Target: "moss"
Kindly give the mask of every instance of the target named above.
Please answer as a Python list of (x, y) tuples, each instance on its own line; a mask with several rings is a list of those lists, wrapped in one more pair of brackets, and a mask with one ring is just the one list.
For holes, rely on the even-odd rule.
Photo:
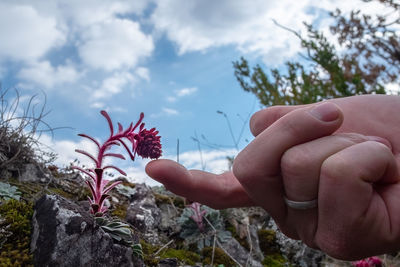
[[(217, 265), (232, 266), (236, 266), (235, 262), (220, 248), (216, 247), (214, 253), (214, 259), (213, 264)], [(206, 247), (202, 249), (203, 263), (206, 264), (211, 264), (212, 255), (213, 251), (213, 247)]]
[(177, 196), (173, 198), (173, 202), (175, 206), (175, 207), (183, 209), (184, 207), (185, 209), (185, 202), (184, 198)]
[(126, 218), (127, 210), (128, 207), (126, 206), (129, 204), (118, 204), (120, 205), (115, 205), (115, 208), (111, 211), (111, 215), (114, 216), (118, 217), (122, 219), (124, 219)]
[(264, 255), (270, 255), (272, 254), (279, 253), (280, 250), (278, 245), (276, 241), (276, 235), (275, 231), (267, 229), (262, 229), (258, 231), (258, 236), (259, 240), (260, 248)]
[(169, 248), (165, 249), (156, 256), (153, 255), (160, 249), (160, 246), (154, 246), (150, 244), (143, 240), (140, 240), (140, 242), (144, 256), (144, 260), (145, 266), (153, 267), (158, 266), (159, 261), (162, 259), (171, 258), (175, 258), (179, 261), (181, 265), (195, 265), (196, 262), (200, 262), (201, 259), (199, 255), (193, 252), (186, 250), (177, 249)]
[(51, 193), (56, 194), (68, 199), (75, 199), (76, 196), (63, 190), (62, 188), (50, 188), (48, 189)]
[(8, 183), (17, 187), (18, 187), (18, 189), (22, 194), (22, 196), (26, 199), (32, 199), (33, 201), (34, 196), (36, 196), (39, 192), (43, 192), (43, 186), (37, 183), (33, 183), (25, 182), (23, 183), (14, 178), (7, 180)]
[(159, 260), (154, 257), (153, 255), (159, 248), (158, 246), (154, 246), (150, 244), (143, 240), (140, 240), (140, 243), (142, 247), (142, 251), (144, 256), (143, 260), (145, 264), (145, 266), (152, 267), (156, 267), (158, 264)]
[(190, 265), (195, 265), (196, 262), (200, 262), (200, 260), (201, 260), (199, 255), (193, 252), (186, 250), (180, 250), (169, 248), (171, 249), (167, 249), (159, 255), (161, 259), (170, 258), (176, 258), (181, 264)]
[(169, 204), (173, 203), (174, 206), (183, 209), (185, 206), (184, 199), (178, 196), (174, 197), (170, 197), (170, 196), (157, 193), (154, 193), (155, 198), (156, 202), (157, 205), (164, 204)]
[(31, 229), (31, 220), (33, 213), (33, 206), (31, 203), (27, 203), (23, 201), (10, 200), (0, 205), (0, 215), (5, 221), (2, 226), (10, 227), (7, 230), (13, 233), (8, 238), (1, 248), (0, 259), (1, 266), (33, 266), (32, 262), (33, 256), (29, 253)]
[(268, 255), (266, 255), (262, 263), (264, 265), (262, 266), (271, 267), (276, 267), (287, 266), (288, 262), (287, 261), (281, 254), (277, 253), (274, 254)]

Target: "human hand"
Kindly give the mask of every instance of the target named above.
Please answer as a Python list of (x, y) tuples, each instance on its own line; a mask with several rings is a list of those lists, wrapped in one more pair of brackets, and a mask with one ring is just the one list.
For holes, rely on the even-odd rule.
[[(188, 171), (181, 166), (170, 161), (155, 161), (148, 165), (147, 171), (150, 176), (165, 184), (167, 188), (176, 193), (217, 208), (257, 204), (266, 209), (274, 218), (284, 233), (293, 238), (300, 238), (311, 247), (318, 248), (335, 257), (343, 259), (356, 259), (393, 250), (398, 248), (399, 226), (400, 215), (396, 207), (400, 204), (397, 167), (397, 163), (390, 150), (379, 142), (389, 145), (385, 140), (361, 135), (349, 134), (328, 136), (341, 126), (342, 116), (340, 112), (328, 122), (322, 122), (310, 116), (310, 107), (294, 108), (284, 117), (276, 121), (272, 119), (268, 120), (266, 113), (260, 112), (253, 117), (251, 126), (257, 138), (235, 158), (234, 173), (226, 173), (218, 176), (200, 171)], [(290, 199), (299, 201), (308, 200), (318, 197), (318, 208), (307, 210), (295, 210), (286, 206), (283, 200), (284, 194)], [(258, 118), (262, 118), (266, 129), (256, 132), (261, 124)], [(350, 112), (348, 116), (347, 125), (351, 125), (351, 116), (355, 114)], [(383, 131), (389, 136), (391, 131)], [(359, 129), (368, 133), (363, 127)]]

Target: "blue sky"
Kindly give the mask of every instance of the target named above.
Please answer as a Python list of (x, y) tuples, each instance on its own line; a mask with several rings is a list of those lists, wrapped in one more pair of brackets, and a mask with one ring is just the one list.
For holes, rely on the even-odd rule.
[[(127, 125), (138, 118), (140, 112), (144, 112), (146, 125), (160, 130), (165, 158), (176, 158), (176, 141), (180, 139), (180, 161), (189, 168), (202, 168), (197, 144), (190, 138), (196, 134), (223, 146), (218, 149), (202, 146), (203, 163), (208, 171), (221, 172), (228, 167), (225, 157), (236, 153), (225, 119), (216, 110), (224, 111), (229, 117), (234, 131), (237, 136), (246, 117), (260, 107), (254, 96), (242, 90), (234, 77), (232, 63), (243, 55), (253, 64), (258, 63), (271, 67), (279, 67), (285, 60), (297, 58), (299, 50), (298, 40), (291, 34), (275, 26), (272, 19), (290, 28), (304, 32), (302, 22), (316, 23), (328, 33), (330, 20), (326, 13), (338, 7), (346, 11), (357, 7), (359, 1), (305, 0), (301, 1), (227, 0), (190, 0), (80, 1), (76, 0), (26, 1), (0, 0), (0, 79), (3, 88), (17, 88), (25, 100), (36, 93), (40, 102), (46, 94), (47, 101), (46, 108), (52, 112), (44, 119), (53, 127), (67, 126), (72, 128), (55, 131), (53, 138), (43, 134), (41, 141), (59, 155), (56, 164), (67, 165), (75, 158), (87, 162), (73, 151), (76, 147), (93, 151), (88, 143), (78, 137), (76, 133), (85, 133), (104, 141), (108, 134), (108, 126), (99, 112), (103, 109), (107, 110), (113, 119)], [(113, 162), (126, 170), (133, 181), (151, 183), (143, 172), (145, 161)], [(252, 137), (246, 125), (239, 147), (244, 147)], [(373, 4), (364, 5), (364, 11), (377, 9)]]

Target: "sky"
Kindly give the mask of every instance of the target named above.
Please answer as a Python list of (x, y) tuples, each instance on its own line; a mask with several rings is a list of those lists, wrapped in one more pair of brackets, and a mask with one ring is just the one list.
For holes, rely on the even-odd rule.
[[(258, 0), (134, 0), (51, 0), (0, 0), (0, 80), (3, 89), (12, 89), (7, 93), (10, 103), (15, 96), (14, 89), (19, 90), (21, 111), (33, 95), (37, 110), (45, 102), (45, 110), (50, 112), (43, 120), (53, 128), (65, 127), (54, 131), (52, 135), (43, 132), (40, 141), (59, 156), (54, 163), (60, 166), (67, 166), (77, 158), (82, 165), (90, 166), (88, 160), (76, 153), (75, 149), (83, 149), (95, 153), (95, 148), (76, 134), (83, 133), (93, 136), (101, 142), (109, 136), (109, 129), (105, 119), (100, 114), (100, 110), (106, 110), (114, 121), (126, 126), (138, 119), (140, 112), (145, 112), (144, 122), (148, 128), (156, 127), (162, 136), (163, 158), (177, 159), (179, 139), (179, 162), (188, 168), (203, 169), (220, 174), (229, 167), (225, 156), (233, 156), (252, 139), (248, 126), (248, 117), (261, 107), (253, 95), (243, 91), (234, 77), (232, 62), (244, 57), (252, 64), (279, 68), (286, 60), (298, 58), (300, 50), (299, 41), (294, 35), (276, 26), (272, 20), (304, 34), (303, 22), (313, 23), (329, 35), (328, 29), (331, 22), (328, 12), (339, 8), (346, 12), (359, 7), (360, 1), (306, 0), (293, 1), (289, 0), (272, 1)], [(149, 161), (138, 158), (134, 161), (115, 159), (112, 163), (125, 170), (132, 182), (145, 182), (150, 185), (157, 184), (145, 175), (144, 166)], [(363, 5), (363, 12), (372, 12), (381, 7), (372, 3)], [(229, 119), (234, 137), (230, 133), (226, 118)], [(193, 140), (197, 137), (201, 144)], [(203, 143), (216, 144), (212, 146)]]

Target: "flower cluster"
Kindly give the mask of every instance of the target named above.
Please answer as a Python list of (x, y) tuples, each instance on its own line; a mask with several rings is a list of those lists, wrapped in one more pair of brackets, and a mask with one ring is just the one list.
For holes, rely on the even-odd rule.
[(377, 257), (368, 257), (370, 258), (363, 259), (353, 263), (352, 265), (356, 267), (379, 267), (383, 266), (383, 263), (381, 259)]
[[(80, 171), (90, 178), (84, 182), (89, 186), (92, 196), (89, 200), (91, 207), (91, 213), (101, 216), (108, 209), (104, 205), (104, 201), (109, 197), (108, 192), (122, 182), (118, 181), (113, 182), (103, 177), (105, 169), (113, 169), (126, 176), (125, 172), (119, 168), (113, 165), (109, 165), (103, 166), (103, 160), (107, 157), (125, 158), (122, 154), (109, 152), (112, 146), (116, 145), (118, 146), (122, 145), (128, 153), (133, 162), (136, 155), (146, 158), (156, 159), (160, 157), (162, 153), (160, 138), (155, 128), (148, 130), (144, 128), (145, 125), (142, 121), (145, 115), (141, 112), (139, 119), (134, 126), (132, 122), (129, 127), (124, 130), (122, 125), (118, 122), (118, 132), (114, 133), (114, 127), (111, 118), (105, 110), (100, 112), (107, 120), (110, 130), (110, 137), (102, 144), (92, 137), (85, 134), (79, 134), (79, 136), (90, 139), (96, 145), (98, 153), (96, 157), (84, 150), (76, 149), (75, 151), (89, 157), (95, 164), (94, 168), (84, 169), (77, 166), (72, 167)], [(130, 142), (131, 146), (127, 145), (126, 140)], [(134, 131), (139, 127), (138, 132)]]

